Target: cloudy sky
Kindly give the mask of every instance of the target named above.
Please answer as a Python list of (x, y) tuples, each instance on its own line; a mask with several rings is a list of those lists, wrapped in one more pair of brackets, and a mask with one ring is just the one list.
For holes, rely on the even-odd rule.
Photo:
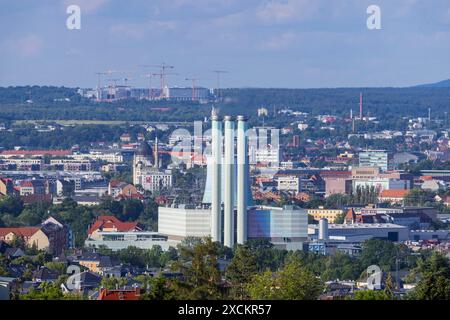
[[(140, 86), (146, 84), (141, 65), (168, 63), (176, 67), (170, 79), (170, 85), (189, 85), (185, 78), (199, 78), (199, 84), (213, 87), (216, 81), (212, 70), (228, 70), (228, 74), (223, 75), (223, 87), (281, 87), (298, 88), (368, 86), (405, 86), (438, 81), (450, 78), (450, 0), (190, 0), (0, 0), (0, 86), (38, 84), (92, 87), (97, 83), (96, 71), (117, 70), (127, 73), (110, 75), (104, 80), (129, 78), (129, 84)], [(66, 9), (71, 3), (81, 7), (81, 30), (67, 30), (66, 25)], [(375, 4), (381, 7), (382, 30), (367, 30), (367, 6)]]

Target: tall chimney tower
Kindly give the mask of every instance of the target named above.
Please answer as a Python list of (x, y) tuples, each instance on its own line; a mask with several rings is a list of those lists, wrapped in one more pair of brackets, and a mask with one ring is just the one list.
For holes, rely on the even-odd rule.
[(237, 244), (244, 244), (247, 240), (247, 213), (248, 205), (247, 201), (248, 197), (247, 191), (248, 185), (248, 140), (246, 135), (247, 123), (244, 116), (238, 116), (237, 119), (238, 123), (237, 124)]
[(155, 168), (159, 169), (160, 168), (159, 159), (159, 155), (158, 138), (156, 134), (155, 140), (154, 153), (154, 157), (155, 165), (154, 163)]
[(224, 172), (224, 239), (224, 245), (230, 248), (234, 247), (234, 191), (235, 161), (234, 146), (235, 128), (231, 116), (224, 116), (224, 134), (225, 138), (224, 143), (224, 162), (223, 166)]
[(363, 118), (363, 95), (361, 91), (360, 96), (360, 119), (362, 122)]
[(212, 159), (211, 157), (212, 168), (211, 185), (212, 183), (211, 194), (211, 209), (212, 213), (211, 218), (212, 218), (211, 225), (211, 237), (214, 242), (222, 242), (221, 229), (221, 207), (222, 202), (221, 197), (221, 173), (222, 151), (222, 125), (219, 117), (214, 108), (212, 114), (212, 142), (211, 147)]

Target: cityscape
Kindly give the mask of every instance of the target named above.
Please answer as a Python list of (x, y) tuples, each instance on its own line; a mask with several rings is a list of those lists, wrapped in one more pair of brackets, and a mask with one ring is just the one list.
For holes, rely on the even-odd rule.
[[(260, 86), (257, 78), (243, 78), (238, 66), (218, 60), (193, 76), (188, 67), (199, 63), (179, 47), (181, 57), (167, 53), (170, 59), (140, 59), (129, 55), (125, 61), (98, 63), (91, 70), (92, 60), (77, 72), (78, 85), (73, 85), (63, 76), (50, 82), (28, 79), (19, 67), (16, 76), (7, 67), (6, 44), (0, 35), (0, 58), (5, 66), (0, 73), (0, 300), (75, 300), (270, 301), (262, 306), (234, 311), (241, 315), (269, 315), (271, 303), (276, 300), (337, 301), (364, 300), (450, 300), (450, 125), (450, 80), (417, 78), (404, 85), (382, 86), (362, 78), (360, 85), (324, 82), (324, 86), (308, 89), (294, 82), (288, 87), (273, 74), (271, 84)], [(64, 2), (64, 32), (82, 32), (102, 7), (108, 15), (115, 1), (92, 1), (99, 5), (91, 8), (84, 1)], [(366, 36), (382, 31), (377, 20), (382, 8), (364, 5), (362, 14)], [(215, 310), (185, 306), (177, 314), (212, 316)], [(294, 4), (293, 8), (308, 1), (267, 1), (273, 11)], [(239, 81), (253, 81), (258, 87), (241, 85)], [(288, 13), (282, 10), (274, 19), (283, 19)], [(216, 4), (213, 10), (236, 5)], [(175, 26), (156, 24), (173, 32)], [(308, 76), (293, 67), (300, 78)], [(277, 60), (287, 54), (276, 51)], [(41, 56), (32, 63), (39, 68)], [(11, 14), (19, 14), (11, 3)]]

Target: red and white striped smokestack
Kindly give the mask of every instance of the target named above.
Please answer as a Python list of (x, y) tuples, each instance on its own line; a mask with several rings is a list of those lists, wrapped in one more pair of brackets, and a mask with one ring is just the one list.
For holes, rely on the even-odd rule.
[(360, 120), (363, 120), (363, 95), (364, 94), (360, 93)]

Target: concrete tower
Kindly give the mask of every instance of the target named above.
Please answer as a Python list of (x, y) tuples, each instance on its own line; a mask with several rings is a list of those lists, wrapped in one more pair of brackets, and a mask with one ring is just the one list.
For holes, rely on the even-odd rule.
[(248, 182), (248, 143), (246, 134), (247, 126), (246, 120), (244, 116), (238, 116), (237, 119), (238, 122), (237, 127), (237, 244), (244, 244), (247, 240), (247, 213), (248, 205), (247, 201), (248, 195), (247, 196)]
[(158, 143), (158, 138), (156, 135), (155, 139), (154, 152), (154, 167), (158, 169), (160, 168), (159, 161), (159, 154)]
[(226, 116), (224, 119), (224, 161), (223, 165), (225, 184), (224, 189), (224, 245), (230, 248), (234, 247), (234, 195), (235, 171), (234, 173), (235, 163), (234, 141), (235, 135), (235, 125), (230, 116)]
[(213, 108), (212, 117), (212, 138), (211, 151), (212, 155), (211, 164), (212, 166), (211, 185), (211, 236), (213, 241), (218, 242), (222, 242), (221, 229), (221, 207), (222, 202), (221, 195), (221, 177), (222, 143), (222, 126), (217, 112)]

